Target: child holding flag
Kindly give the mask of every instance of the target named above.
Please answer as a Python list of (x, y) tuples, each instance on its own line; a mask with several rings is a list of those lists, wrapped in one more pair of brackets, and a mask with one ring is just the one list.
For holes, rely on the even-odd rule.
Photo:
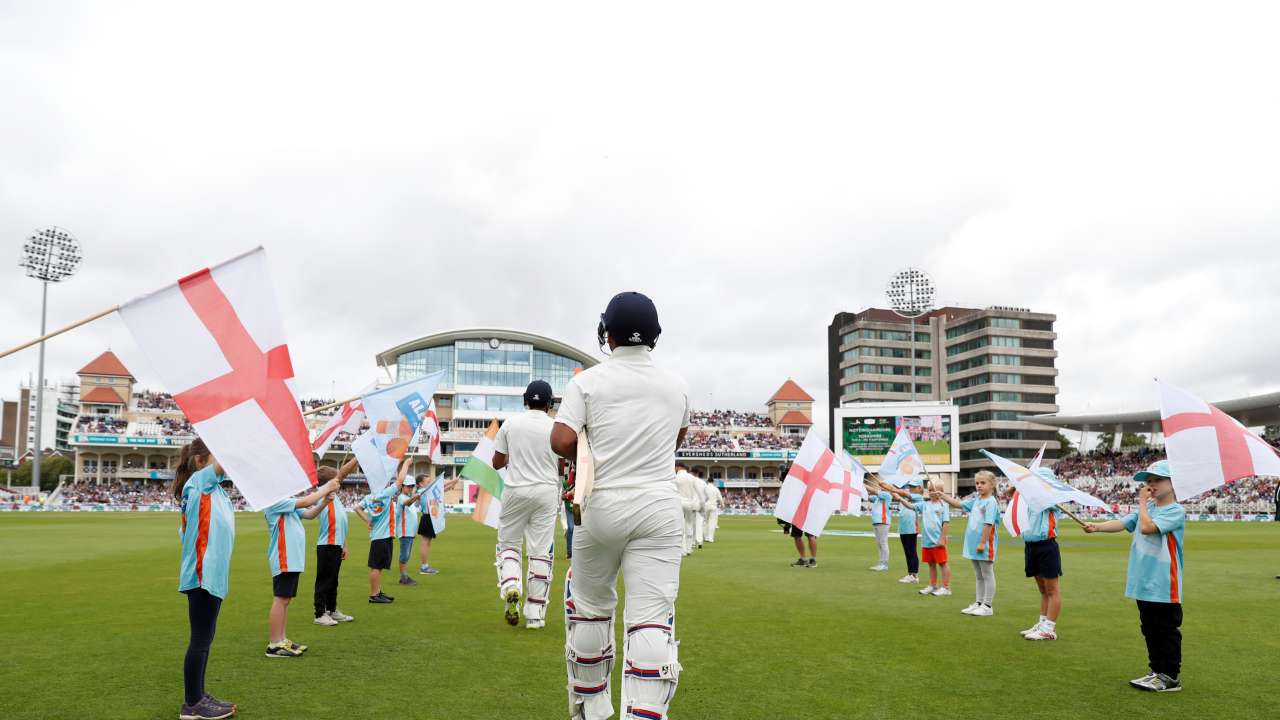
[(968, 513), (964, 539), (963, 556), (972, 562), (976, 578), (975, 602), (961, 611), (965, 615), (990, 616), (994, 614), (992, 604), (996, 588), (994, 568), (998, 541), (995, 530), (1000, 521), (1000, 510), (995, 495), (995, 474), (983, 469), (974, 476), (977, 496), (961, 501), (945, 493), (940, 493), (940, 499), (949, 505)]
[[(319, 530), (316, 548), (317, 568), (314, 591), (315, 625), (334, 626), (341, 622), (351, 622), (354, 618), (341, 612), (336, 606), (341, 564), (347, 557), (346, 542), (348, 526), (347, 511), (336, 492), (328, 496), (319, 513)], [(321, 482), (335, 481), (339, 483), (356, 468), (358, 462), (353, 458), (336, 471), (329, 467), (320, 467), (317, 471), (317, 479)]]
[[(399, 540), (399, 585), (416, 586), (418, 582), (411, 578), (407, 570), (411, 554), (414, 537), (419, 528), (419, 513), (417, 507), (418, 501), (421, 495), (415, 477), (407, 477), (395, 501), (399, 509), (396, 519), (395, 535)], [(426, 490), (424, 485), (420, 490)]]
[(1160, 460), (1135, 475), (1134, 480), (1146, 482), (1139, 491), (1138, 509), (1122, 519), (1086, 524), (1085, 533), (1127, 531), (1133, 534), (1127, 572), (1126, 597), (1136, 600), (1140, 617), (1141, 629), (1147, 645), (1150, 673), (1130, 681), (1130, 685), (1141, 690), (1159, 692), (1180, 692), (1182, 600), (1184, 509), (1176, 501), (1171, 480), (1171, 471), (1167, 460)]
[(392, 551), (392, 517), (394, 505), (393, 498), (403, 485), (408, 468), (409, 459), (407, 455), (401, 462), (395, 483), (369, 494), (356, 506), (355, 511), (367, 525), (370, 531), (370, 548), (368, 558), (370, 589), (369, 603), (374, 604), (389, 604), (395, 599), (381, 591), (381, 570), (390, 570)]
[[(1059, 590), (1059, 579), (1062, 575), (1060, 550), (1056, 539), (1058, 522), (1063, 514), (1055, 505), (1033, 513), (1028, 509), (1026, 525), (1022, 529), (1020, 536), (1024, 543), (1024, 567), (1026, 576), (1035, 578), (1041, 597), (1040, 617), (1036, 624), (1021, 633), (1026, 639), (1035, 641), (1056, 640), (1056, 624), (1061, 608), (1061, 598)], [(1034, 471), (1046, 480), (1055, 481), (1056, 477), (1052, 469), (1040, 466)]]
[(920, 513), (921, 532), (923, 545), (923, 559), (930, 567), (930, 585), (920, 590), (921, 595), (949, 596), (952, 594), (949, 586), (951, 574), (948, 562), (947, 550), (950, 510), (941, 500), (943, 486), (940, 480), (931, 480), (928, 485), (930, 500), (924, 503)]
[(187, 596), (190, 628), (190, 637), (183, 664), (185, 694), (179, 717), (190, 720), (217, 720), (235, 715), (235, 703), (226, 703), (205, 692), (204, 678), (221, 604), (227, 595), (230, 560), (234, 543), (234, 508), (221, 484), (226, 478), (202, 439), (198, 437), (181, 449), (172, 491), (181, 508), (181, 558), (179, 591)]
[[(923, 498), (920, 494), (902, 490), (890, 484), (883, 486), (900, 501), (898, 516), (900, 541), (902, 545), (907, 566), (907, 575), (898, 581), (905, 584), (918, 583), (919, 559), (917, 549), (919, 513), (923, 511)], [(908, 486), (918, 486), (923, 482), (919, 480), (911, 480)]]
[(864, 483), (869, 490), (870, 511), (872, 526), (878, 551), (878, 563), (868, 568), (873, 571), (887, 571), (889, 558), (888, 539), (890, 523), (889, 505), (894, 497), (879, 484), (873, 481), (868, 481)]
[[(432, 540), (436, 538), (436, 533), (431, 519), (430, 496), (427, 491), (431, 484), (431, 477), (428, 473), (415, 476), (416, 483), (420, 489), (418, 496), (420, 517), (418, 525), (418, 534), (422, 539), (419, 544), (420, 557), (421, 563), (419, 571), (421, 575), (430, 575), (437, 574), (439, 570), (429, 564), (429, 554)], [(456, 488), (459, 481), (455, 478), (444, 483), (442, 488), (444, 492), (449, 492)]]
[(269, 614), (269, 643), (265, 653), (267, 657), (300, 657), (307, 647), (288, 640), (286, 634), (287, 610), (292, 598), (296, 596), (300, 576), (305, 564), (305, 530), (301, 520), (315, 518), (323, 508), (322, 502), (339, 487), (336, 478), (330, 480), (313, 492), (300, 498), (288, 498), (277, 502), (262, 510), (270, 534), (267, 555), (273, 578), (273, 599)]

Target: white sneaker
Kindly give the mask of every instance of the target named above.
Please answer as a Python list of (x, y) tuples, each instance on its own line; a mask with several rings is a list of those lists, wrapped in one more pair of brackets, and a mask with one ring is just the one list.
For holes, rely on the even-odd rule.
[(930, 595), (934, 594), (937, 589), (934, 586), (930, 585), (918, 591), (920, 595)]
[(954, 593), (947, 587), (941, 587), (936, 590), (933, 594), (935, 596), (950, 596)]
[(1043, 621), (1038, 621), (1032, 626), (1024, 630), (1020, 631), (1020, 634), (1025, 637), (1026, 637), (1040, 630), (1043, 624)]
[(545, 620), (526, 620), (526, 629), (540, 629), (545, 627)]
[(1046, 626), (1041, 626), (1031, 633), (1025, 635), (1025, 639), (1034, 641), (1057, 640), (1056, 629), (1050, 629)]
[(329, 612), (330, 617), (341, 623), (350, 622), (355, 619), (351, 616), (347, 615), (336, 608), (335, 610)]
[(980, 605), (974, 610), (970, 614), (974, 616), (992, 616), (994, 613), (993, 608), (985, 605)]
[(960, 611), (963, 613), (961, 614), (972, 615), (977, 608), (980, 607), (979, 603), (975, 602)]
[(314, 624), (324, 626), (335, 626), (339, 624), (337, 620), (334, 619), (327, 613), (314, 619)]
[(899, 583), (907, 584), (914, 583), (918, 583), (918, 579), (914, 576), (910, 575), (906, 575), (898, 580)]
[(872, 571), (887, 571), (888, 569), (887, 565), (881, 565), (877, 564), (870, 567), (869, 569)]

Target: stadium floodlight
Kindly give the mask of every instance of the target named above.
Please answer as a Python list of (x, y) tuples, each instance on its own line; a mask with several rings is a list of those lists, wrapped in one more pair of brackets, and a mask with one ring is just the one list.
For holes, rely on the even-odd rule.
[(915, 329), (915, 320), (933, 309), (935, 288), (929, 275), (922, 270), (912, 267), (908, 267), (893, 275), (885, 291), (892, 311), (901, 317), (910, 319), (910, 328), (909, 343), (911, 400), (916, 401), (916, 371), (915, 366), (916, 352), (914, 348), (916, 336)]
[[(33, 232), (24, 243), (19, 266), (25, 269), (27, 276), (42, 281), (42, 307), (40, 335), (44, 337), (46, 330), (48, 284), (70, 278), (78, 269), (83, 257), (79, 243), (67, 230), (54, 226), (49, 226)], [(39, 345), (38, 376), (36, 388), (36, 414), (34, 426), (34, 437), (35, 447), (32, 453), (32, 484), (38, 488), (40, 483), (40, 470), (42, 450), (41, 435), (43, 417), (45, 347), (43, 340)]]

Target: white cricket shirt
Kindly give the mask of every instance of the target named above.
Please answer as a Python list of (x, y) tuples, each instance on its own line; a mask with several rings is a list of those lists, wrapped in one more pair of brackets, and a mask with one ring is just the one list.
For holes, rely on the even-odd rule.
[(529, 409), (523, 413), (509, 418), (502, 424), (494, 441), (495, 449), (508, 457), (504, 487), (524, 487), (543, 484), (559, 488), (558, 458), (551, 448), (550, 437), (554, 422), (544, 411)]
[(655, 365), (648, 349), (642, 346), (617, 347), (607, 360), (575, 376), (567, 385), (555, 422), (563, 423), (575, 432), (586, 429), (595, 465), (594, 490), (664, 486), (674, 487), (676, 442), (679, 431), (688, 425), (688, 405), (687, 386), (680, 377)]

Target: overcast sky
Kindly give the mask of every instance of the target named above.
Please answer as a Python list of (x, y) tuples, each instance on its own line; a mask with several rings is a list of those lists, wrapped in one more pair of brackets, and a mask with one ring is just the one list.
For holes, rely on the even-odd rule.
[[(593, 352), (595, 319), (614, 292), (635, 289), (654, 297), (665, 329), (656, 356), (688, 379), (696, 405), (756, 409), (790, 375), (821, 401), (826, 398), (825, 330), (834, 312), (884, 304), (883, 285), (894, 271), (913, 264), (933, 274), (943, 304), (1024, 306), (1058, 314), (1060, 406), (1070, 412), (1155, 407), (1155, 374), (1213, 400), (1278, 389), (1280, 290), (1280, 48), (1269, 4), (1204, 3), (1187, 12), (1163, 3), (1073, 3), (1050, 15), (1037, 3), (741, 3), (519, 3), (357, 4), (0, 2), (0, 253), (16, 259), (26, 234), (49, 223), (69, 228), (85, 247), (84, 269), (49, 295), (51, 328), (116, 304), (259, 244), (267, 248), (301, 389), (308, 397), (353, 392), (375, 377), (375, 352), (450, 327), (506, 326), (553, 336)], [(48, 375), (64, 379), (108, 346), (151, 388), (159, 382), (121, 323), (114, 316), (48, 343)], [(0, 264), (0, 346), (12, 346), (39, 333), (39, 286), (11, 262)], [(0, 361), (0, 396), (12, 398), (38, 360), (34, 349)]]

